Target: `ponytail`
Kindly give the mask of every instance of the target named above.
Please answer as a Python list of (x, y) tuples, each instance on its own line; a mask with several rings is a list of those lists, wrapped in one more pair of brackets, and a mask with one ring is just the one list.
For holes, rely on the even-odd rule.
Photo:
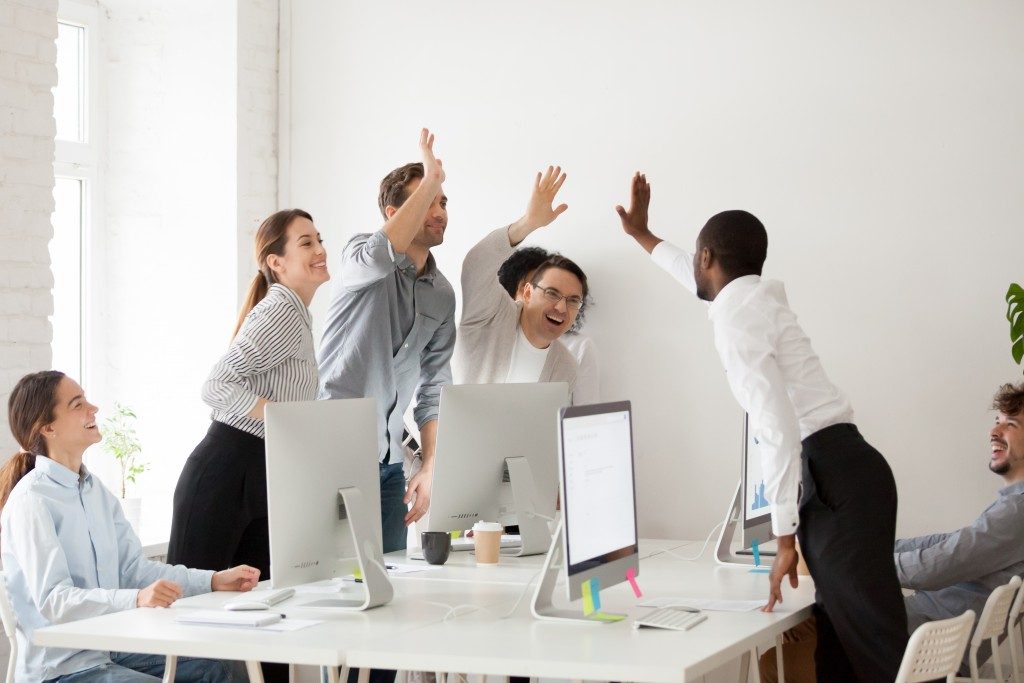
[(255, 254), (258, 271), (249, 287), (245, 301), (241, 309), (232, 338), (238, 334), (248, 314), (267, 294), (271, 285), (276, 282), (276, 276), (267, 264), (267, 258), (271, 255), (283, 256), (287, 241), (287, 228), (295, 218), (301, 217), (312, 221), (312, 216), (306, 211), (299, 209), (289, 209), (276, 212), (263, 221), (255, 235)]
[(12, 490), (22, 478), (34, 469), (37, 455), (45, 455), (49, 452), (41, 431), (45, 426), (53, 422), (58, 386), (65, 376), (62, 372), (51, 370), (29, 374), (21, 378), (11, 392), (8, 403), (8, 424), (22, 450), (9, 459), (0, 469), (0, 511), (5, 506)]

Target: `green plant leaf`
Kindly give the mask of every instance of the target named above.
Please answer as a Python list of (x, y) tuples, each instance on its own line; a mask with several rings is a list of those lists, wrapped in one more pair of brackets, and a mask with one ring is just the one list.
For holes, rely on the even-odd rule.
[(1024, 336), (1024, 313), (1019, 313), (1013, 321), (1011, 321), (1011, 326), (1010, 335), (1011, 341), (1015, 341)]
[(1021, 364), (1022, 359), (1024, 359), (1024, 337), (1014, 342), (1012, 349), (1012, 353), (1014, 360), (1017, 364)]
[(1024, 287), (1016, 283), (1011, 283), (1008, 289), (1006, 296), (1006, 300), (1009, 301), (1011, 298), (1024, 296)]

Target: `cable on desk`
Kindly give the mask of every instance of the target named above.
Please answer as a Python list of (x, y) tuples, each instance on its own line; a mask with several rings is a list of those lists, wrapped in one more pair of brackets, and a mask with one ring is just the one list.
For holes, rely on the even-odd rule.
[(712, 528), (700, 550), (695, 556), (683, 556), (668, 550), (660, 550), (653, 553), (648, 557), (653, 557), (659, 554), (666, 554), (684, 561), (696, 561), (702, 557), (715, 533), (722, 526), (723, 522), (720, 522)]

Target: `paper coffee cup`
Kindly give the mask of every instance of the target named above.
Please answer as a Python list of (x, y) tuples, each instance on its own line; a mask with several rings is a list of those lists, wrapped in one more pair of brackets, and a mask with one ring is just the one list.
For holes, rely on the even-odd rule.
[(503, 529), (500, 523), (478, 521), (473, 527), (474, 540), (476, 561), (477, 565), (494, 565), (498, 563), (500, 555), (500, 541)]

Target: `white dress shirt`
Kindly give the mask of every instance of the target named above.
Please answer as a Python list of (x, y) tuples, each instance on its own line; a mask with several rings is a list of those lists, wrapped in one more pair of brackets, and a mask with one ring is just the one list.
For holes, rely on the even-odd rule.
[(19, 626), (17, 633), (19, 652), (17, 681), (43, 681), (108, 663), (110, 653), (37, 646), (30, 641), (37, 628), (135, 608), (139, 590), (162, 578), (178, 583), (186, 596), (209, 592), (214, 572), (152, 562), (144, 557), (139, 539), (125, 519), (120, 503), (83, 465), (79, 474), (44, 456), (37, 456), (35, 468), (17, 482), (0, 516), (0, 547), (4, 576)]
[[(777, 535), (794, 534), (798, 526), (801, 440), (830, 425), (853, 422), (853, 411), (846, 397), (827, 377), (807, 337), (789, 306), (782, 283), (749, 275), (732, 281), (720, 291), (708, 312), (714, 331), (714, 342), (726, 372), (732, 393), (749, 416), (759, 448), (765, 477), (765, 492), (771, 508), (773, 532)], [(692, 292), (696, 293), (691, 254), (667, 242), (662, 242), (651, 252), (652, 259)]]

